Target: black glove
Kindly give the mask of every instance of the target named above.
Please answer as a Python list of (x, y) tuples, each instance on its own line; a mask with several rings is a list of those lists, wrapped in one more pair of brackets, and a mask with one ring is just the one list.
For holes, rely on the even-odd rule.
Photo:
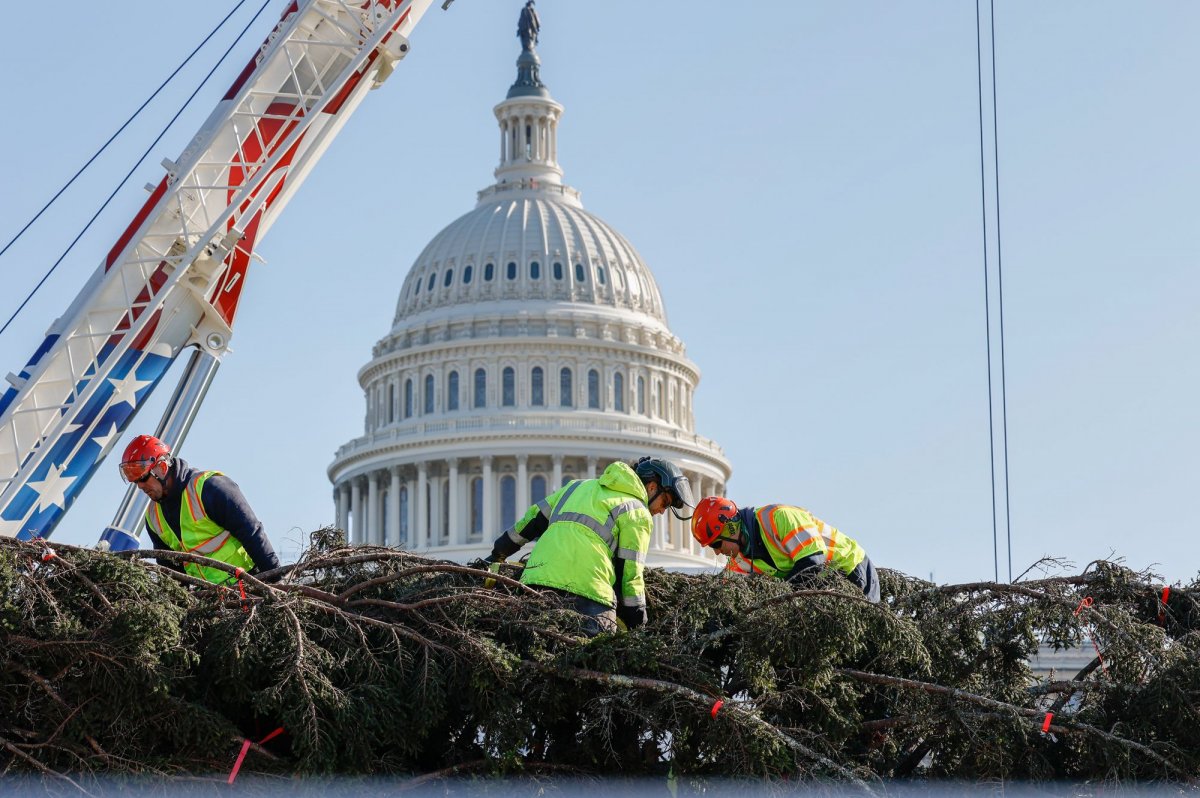
[(248, 573), (263, 582), (268, 584), (277, 582), (284, 576), (285, 572), (276, 573), (265, 578), (260, 574), (267, 574), (276, 569), (261, 570), (257, 567), (251, 569)]
[(483, 558), (478, 558), (472, 561), (467, 564), (468, 567), (486, 571), (494, 561), (490, 556)]
[(625, 624), (628, 629), (633, 629), (646, 623), (648, 619), (647, 609), (644, 607), (631, 607), (619, 606), (616, 611), (618, 618)]

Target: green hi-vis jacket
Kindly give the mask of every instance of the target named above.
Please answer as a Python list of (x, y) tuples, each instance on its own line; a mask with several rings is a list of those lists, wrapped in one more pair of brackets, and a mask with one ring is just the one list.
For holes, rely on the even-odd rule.
[(540, 516), (544, 517), (546, 525), (526, 563), (521, 579), (523, 583), (561, 589), (606, 605), (639, 608), (646, 607), (643, 571), (652, 531), (652, 518), (647, 506), (648, 497), (644, 485), (630, 466), (622, 462), (614, 462), (596, 479), (574, 480), (532, 507), (506, 534), (518, 548), (530, 540), (521, 533)]
[[(180, 532), (171, 529), (159, 505), (152, 502), (146, 513), (146, 526), (174, 550), (203, 555), (249, 571), (255, 566), (253, 562), (239, 541), (209, 518), (205, 512), (201, 497), (203, 485), (210, 477), (222, 473), (217, 471), (198, 472), (188, 481), (180, 507)], [(188, 563), (184, 567), (187, 574), (219, 585), (233, 579), (232, 575), (219, 569)]]
[(853, 539), (817, 518), (804, 508), (776, 504), (757, 508), (743, 508), (737, 512), (746, 533), (748, 543), (747, 550), (728, 560), (727, 570), (739, 574), (764, 573), (786, 580), (799, 561), (812, 557), (811, 562), (820, 560), (848, 575), (866, 558), (865, 550)]

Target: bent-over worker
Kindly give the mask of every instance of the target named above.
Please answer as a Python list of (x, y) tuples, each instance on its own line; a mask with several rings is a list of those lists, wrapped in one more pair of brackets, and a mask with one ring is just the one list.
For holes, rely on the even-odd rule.
[(590, 635), (616, 630), (618, 618), (630, 629), (648, 620), (643, 571), (652, 531), (652, 517), (672, 508), (677, 517), (684, 518), (678, 511), (691, 506), (693, 501), (688, 480), (676, 465), (666, 460), (644, 457), (631, 466), (621, 461), (610, 464), (598, 478), (572, 481), (529, 508), (522, 518), (497, 538), (487, 563), (502, 562), (530, 542), (536, 542), (520, 578), (527, 585), (545, 587), (574, 596), (574, 609), (589, 618), (586, 628)]
[(862, 590), (866, 599), (876, 604), (881, 599), (877, 572), (862, 546), (853, 539), (813, 515), (804, 508), (780, 504), (740, 508), (728, 497), (710, 496), (699, 501), (692, 519), (692, 534), (699, 543), (728, 558), (726, 570), (739, 574), (764, 574), (794, 582), (814, 575), (826, 566), (836, 569)]

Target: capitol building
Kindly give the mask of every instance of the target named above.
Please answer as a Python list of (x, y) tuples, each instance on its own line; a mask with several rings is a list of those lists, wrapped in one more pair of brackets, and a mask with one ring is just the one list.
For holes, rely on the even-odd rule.
[[(692, 401), (701, 375), (668, 325), (662, 297), (650, 269), (623, 235), (584, 208), (578, 191), (564, 183), (556, 137), (563, 109), (540, 80), (538, 55), (531, 43), (519, 54), (517, 78), (493, 113), (499, 125), (499, 161), (494, 184), (478, 192), (475, 208), (448, 225), (430, 241), (411, 268), (401, 288), (392, 324), (357, 375), (366, 401), (365, 433), (341, 446), (329, 468), (338, 524), (354, 543), (394, 546), (429, 556), (465, 562), (490, 553), (492, 541), (535, 503), (571, 479), (595, 477), (616, 460), (631, 462), (646, 455), (673, 460), (690, 479), (695, 497), (724, 493), (732, 469), (718, 444), (696, 433)], [(716, 566), (713, 553), (694, 544), (687, 523), (667, 513), (656, 517), (647, 565), (684, 569)]]

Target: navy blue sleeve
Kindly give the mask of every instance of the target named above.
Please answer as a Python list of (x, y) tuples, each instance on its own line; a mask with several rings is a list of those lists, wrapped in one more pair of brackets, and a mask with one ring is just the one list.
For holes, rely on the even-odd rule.
[(254, 571), (261, 572), (279, 567), (280, 562), (261, 524), (236, 483), (225, 475), (213, 475), (204, 483), (201, 499), (208, 516), (240, 542), (254, 564)]
[(786, 578), (787, 582), (797, 583), (802, 582), (810, 576), (814, 576), (821, 571), (825, 564), (825, 554), (821, 553), (807, 556), (795, 561), (793, 568)]

